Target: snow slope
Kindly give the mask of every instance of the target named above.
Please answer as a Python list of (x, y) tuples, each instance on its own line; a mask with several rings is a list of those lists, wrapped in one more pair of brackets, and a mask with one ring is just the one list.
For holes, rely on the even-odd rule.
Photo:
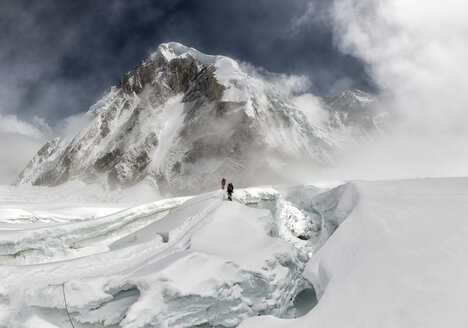
[(307, 266), (307, 275), (314, 285), (320, 299), (318, 305), (302, 318), (285, 320), (264, 316), (250, 319), (241, 324), (240, 328), (319, 327), (373, 327), (435, 327), (466, 327), (468, 320), (466, 301), (468, 297), (468, 178), (454, 178), (377, 182), (353, 182), (359, 196), (359, 204), (325, 244), (311, 259)]
[[(70, 325), (65, 307), (64, 294), (75, 327), (242, 327), (373, 327), (465, 327), (468, 317), (465, 304), (468, 293), (468, 220), (468, 178), (437, 179), (338, 183), (275, 188), (267, 186), (235, 190), (235, 201), (228, 202), (221, 190), (187, 198), (167, 199), (136, 205), (101, 216), (98, 202), (93, 216), (76, 220), (38, 220), (33, 223), (3, 216), (0, 228), (0, 327), (65, 327)], [(6, 187), (10, 207), (21, 200), (23, 188)], [(48, 210), (41, 204), (44, 217)], [(109, 204), (101, 203), (103, 209), (109, 208)], [(80, 213), (78, 201), (75, 207)]]
[[(270, 186), (235, 191), (235, 202), (228, 202), (223, 192), (218, 191), (189, 198), (165, 199), (130, 207), (103, 217), (96, 216), (61, 222), (43, 219), (30, 223), (20, 223), (14, 218), (2, 217), (4, 222), (0, 229), (0, 259), (2, 266), (0, 272), (0, 325), (10, 327), (63, 327), (70, 324), (65, 310), (64, 293), (72, 319), (76, 327), (159, 327), (191, 327), (205, 324), (229, 327), (237, 326), (243, 319), (261, 314), (271, 314), (281, 317), (288, 317), (295, 313), (293, 301), (300, 292), (312, 286), (303, 274), (309, 255), (305, 247), (300, 248), (280, 236), (275, 228), (278, 218), (273, 211), (260, 208), (267, 204), (281, 208), (280, 193)], [(13, 187), (6, 187), (13, 207), (15, 198)], [(19, 187), (16, 199), (21, 198), (23, 189)], [(96, 213), (101, 212), (96, 204)]]

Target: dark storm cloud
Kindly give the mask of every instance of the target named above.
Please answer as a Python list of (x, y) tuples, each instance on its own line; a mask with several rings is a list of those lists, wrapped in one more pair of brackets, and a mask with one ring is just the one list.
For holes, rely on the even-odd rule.
[[(309, 1), (264, 0), (260, 1), (218, 1), (212, 0), (190, 1), (150, 1), (146, 0), (126, 1), (73, 1), (44, 0), (40, 1), (3, 1), (0, 5), (0, 73), (2, 77), (0, 84), (0, 112), (13, 114), (25, 119), (35, 116), (45, 117), (51, 124), (63, 118), (86, 110), (108, 87), (116, 83), (122, 74), (146, 57), (161, 42), (178, 41), (207, 53), (228, 55), (264, 68), (272, 72), (307, 75), (312, 82), (311, 91), (317, 94), (335, 93), (347, 88), (374, 89), (360, 62), (351, 56), (342, 54), (333, 47), (331, 29), (327, 15), (328, 1), (317, 0), (312, 7)], [(308, 11), (307, 19), (303, 14)]]
[[(137, 24), (131, 23), (139, 17), (136, 12), (141, 2), (134, 2), (133, 8), (126, 8), (123, 2), (95, 2), (89, 1), (71, 2), (46, 0), (38, 2), (28, 1), (2, 2), (0, 10), (1, 47), (0, 52), (1, 63), (0, 70), (2, 74), (1, 91), (10, 102), (0, 101), (4, 112), (14, 113), (22, 117), (44, 116), (51, 120), (59, 119), (84, 110), (109, 86), (124, 72), (140, 59), (135, 51), (140, 43), (141, 35), (132, 31)], [(145, 9), (145, 13), (155, 21), (163, 13), (156, 8)], [(145, 19), (140, 18), (138, 27), (146, 24)], [(143, 53), (148, 45), (143, 45)]]
[[(308, 75), (313, 83), (312, 91), (318, 94), (336, 93), (344, 89), (356, 87), (370, 91), (375, 89), (365, 72), (362, 63), (353, 57), (341, 53), (333, 46), (332, 31), (328, 17), (329, 1), (315, 0), (315, 6), (311, 7), (309, 1), (285, 1), (281, 0), (259, 1), (204, 1), (181, 3), (185, 10), (176, 11), (167, 21), (164, 34), (168, 40), (176, 39), (209, 53), (222, 54), (250, 62), (273, 72)], [(304, 18), (303, 13), (312, 10), (316, 11)]]

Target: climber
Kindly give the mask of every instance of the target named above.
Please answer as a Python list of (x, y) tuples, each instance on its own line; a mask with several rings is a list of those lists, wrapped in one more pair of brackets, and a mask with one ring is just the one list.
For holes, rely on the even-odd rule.
[(228, 198), (231, 202), (232, 200), (232, 195), (234, 188), (232, 182), (230, 182), (227, 187), (227, 190)]
[(221, 186), (224, 191), (224, 189), (226, 183), (226, 179), (224, 178), (222, 178), (221, 182)]

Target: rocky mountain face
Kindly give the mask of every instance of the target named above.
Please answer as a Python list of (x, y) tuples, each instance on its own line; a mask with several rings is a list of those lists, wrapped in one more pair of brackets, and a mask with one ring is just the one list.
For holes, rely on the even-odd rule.
[(239, 184), (252, 184), (265, 182), (283, 176), (295, 165), (302, 163), (311, 167), (329, 165), (340, 147), (335, 135), (357, 138), (378, 129), (378, 114), (372, 107), (373, 97), (361, 91), (347, 91), (336, 97), (329, 97), (322, 100), (323, 109), (329, 113), (329, 121), (325, 127), (310, 121), (295, 105), (272, 84), (264, 79), (246, 74), (235, 61), (227, 57), (206, 55), (177, 43), (161, 44), (155, 53), (123, 76), (116, 87), (112, 88), (87, 112), (92, 122), (71, 140), (55, 139), (45, 144), (13, 183), (53, 186), (75, 179), (102, 183), (111, 187), (128, 187), (147, 180), (162, 193), (180, 194), (206, 190), (217, 186), (222, 176), (234, 179)]
[(380, 129), (385, 122), (387, 114), (379, 111), (378, 107), (376, 104), (377, 99), (373, 96), (360, 90), (354, 89), (356, 90), (347, 90), (336, 96), (325, 97), (321, 100), (322, 108), (329, 112), (329, 120), (331, 127), (336, 128), (354, 127), (363, 131), (364, 132), (372, 131), (375, 129)]

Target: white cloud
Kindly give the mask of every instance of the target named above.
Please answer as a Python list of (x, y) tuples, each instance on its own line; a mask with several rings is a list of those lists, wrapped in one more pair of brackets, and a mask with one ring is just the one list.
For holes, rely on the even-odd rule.
[(329, 115), (321, 106), (318, 98), (310, 93), (306, 93), (292, 98), (294, 102), (300, 111), (301, 110), (305, 115), (309, 121), (312, 125), (321, 125), (328, 121)]
[(270, 78), (271, 82), (276, 85), (277, 88), (283, 92), (288, 95), (292, 95), (301, 94), (309, 90), (312, 84), (310, 80), (307, 76), (301, 75), (274, 74)]
[(40, 148), (43, 144), (51, 135), (50, 127), (41, 119), (36, 117), (32, 119), (32, 123), (20, 120), (14, 115), (0, 115), (0, 152), (1, 156), (0, 173), (0, 184), (10, 184), (21, 170), (25, 167), (28, 162)]
[(273, 73), (268, 71), (263, 68), (255, 66), (247, 62), (240, 62), (238, 61), (242, 71), (248, 74), (253, 77), (258, 77), (259, 81), (267, 81), (275, 86), (279, 90), (286, 95), (289, 96), (301, 94), (311, 89), (312, 83), (309, 77), (305, 75), (300, 75), (277, 73)]
[(73, 137), (75, 135), (90, 122), (90, 117), (85, 113), (68, 117), (61, 121), (52, 129), (42, 118), (34, 117), (31, 122), (24, 121), (13, 115), (0, 115), (0, 156), (1, 160), (0, 167), (0, 184), (10, 184), (44, 144), (46, 142), (57, 136), (65, 138)]
[(44, 137), (45, 133), (49, 131), (50, 129), (44, 121), (45, 120), (35, 117), (32, 124), (19, 119), (13, 115), (0, 115), (0, 133), (18, 134), (24, 136), (36, 138), (40, 138)]
[(69, 138), (73, 137), (84, 128), (90, 124), (92, 117), (86, 112), (70, 116), (60, 121), (55, 129), (57, 135), (63, 138)]
[(468, 137), (468, 43), (466, 38), (468, 34), (468, 3), (457, 0), (449, 0), (442, 2), (435, 0), (385, 0), (381, 1), (365, 0), (336, 0), (332, 9), (335, 41), (342, 51), (361, 58), (366, 64), (372, 77), (381, 89), (385, 107), (401, 119), (399, 126), (395, 127), (393, 139), (387, 140), (366, 149), (366, 154), (359, 154), (362, 167), (372, 167), (368, 160), (381, 153), (380, 159), (385, 158), (387, 164), (377, 163), (372, 168), (376, 171), (380, 165), (382, 175), (390, 175), (392, 170), (396, 175), (407, 176), (409, 172), (416, 174), (418, 170), (426, 176), (468, 175), (468, 153), (465, 141)]
[(410, 120), (411, 124), (415, 123), (432, 131), (436, 128), (440, 132), (449, 133), (460, 124), (460, 118), (468, 119), (468, 111), (464, 110), (468, 99), (468, 75), (464, 73), (468, 71), (468, 44), (465, 39), (468, 32), (468, 4), (455, 0), (440, 1), (432, 0), (415, 0), (411, 1), (389, 0), (376, 2), (369, 0), (340, 0), (335, 2), (334, 9), (335, 33), (336, 39), (341, 49), (359, 57), (367, 63), (374, 79), (388, 96), (388, 105)]
[(262, 83), (266, 80), (268, 84), (271, 84), (284, 95), (290, 98), (300, 111), (302, 111), (312, 125), (320, 125), (328, 120), (328, 113), (322, 108), (318, 97), (308, 92), (312, 85), (312, 83), (309, 77), (304, 75), (300, 75), (276, 73), (269, 72), (264, 69), (256, 67), (249, 63), (241, 62), (241, 67), (243, 71), (254, 77), (258, 77), (257, 83)]
[(40, 148), (43, 144), (44, 140), (27, 136), (23, 134), (5, 133), (0, 133), (0, 156), (1, 160), (0, 171), (0, 184), (11, 184), (20, 171), (26, 166), (28, 162)]

